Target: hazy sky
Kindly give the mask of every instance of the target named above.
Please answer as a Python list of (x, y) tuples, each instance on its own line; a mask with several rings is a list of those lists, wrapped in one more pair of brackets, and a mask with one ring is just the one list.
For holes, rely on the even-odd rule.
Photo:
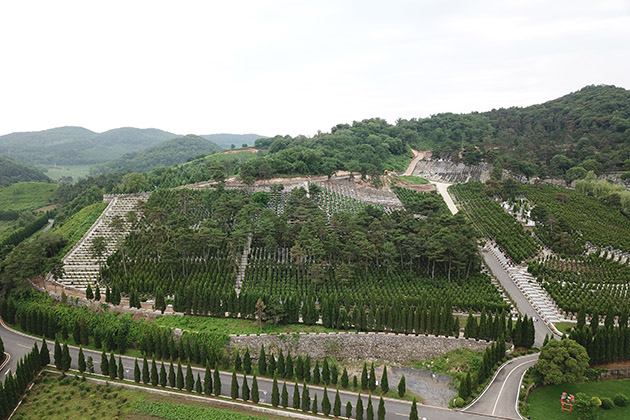
[(242, 133), (308, 135), (328, 130), (334, 125), (377, 116), (393, 122), (398, 118), (426, 117), (434, 113), (480, 111), (509, 106), (526, 106), (558, 97), (590, 84), (612, 84), (630, 89), (630, 0), (548, 1), (322, 1), (99, 1), (19, 1), (0, 2), (0, 134), (44, 129), (64, 125), (80, 125), (98, 132), (121, 126), (155, 127), (181, 134)]

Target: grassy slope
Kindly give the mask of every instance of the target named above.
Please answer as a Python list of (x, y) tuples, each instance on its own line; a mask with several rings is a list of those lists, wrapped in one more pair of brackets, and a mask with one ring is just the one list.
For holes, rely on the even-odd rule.
[(68, 242), (68, 243), (61, 252), (60, 255), (65, 255), (81, 238), (85, 234), (107, 206), (107, 203), (99, 202), (86, 207), (81, 210), (64, 222), (64, 224), (58, 227), (53, 228), (53, 232), (61, 234)]
[(429, 183), (429, 181), (424, 178), (416, 176), (410, 175), (412, 176), (398, 176), (400, 179), (416, 185), (424, 185)]
[(39, 182), (23, 182), (0, 188), (0, 210), (34, 210), (52, 203), (59, 184)]
[(274, 325), (268, 322), (264, 324), (260, 330), (256, 322), (242, 319), (202, 317), (196, 317), (188, 316), (184, 317), (176, 316), (163, 316), (156, 319), (152, 322), (158, 325), (167, 326), (173, 328), (180, 328), (184, 330), (202, 332), (218, 332), (226, 334), (255, 334), (259, 333), (274, 334), (284, 333), (313, 332), (317, 333), (335, 331), (319, 325), (311, 326), (301, 324), (281, 325)]
[(94, 384), (77, 380), (69, 376), (64, 379), (59, 376), (45, 373), (36, 380), (37, 384), (29, 391), (25, 400), (13, 418), (17, 420), (24, 419), (45, 419), (49, 420), (66, 419), (82, 419), (101, 420), (117, 418), (150, 420), (155, 419), (214, 420), (260, 420), (277, 417), (248, 416), (243, 410), (233, 410), (210, 408), (211, 402), (193, 402), (177, 396), (158, 396), (140, 391)]
[[(538, 420), (573, 419), (579, 419), (577, 413), (570, 413), (562, 412), (560, 408), (560, 397), (563, 391), (574, 395), (581, 391), (589, 396), (607, 397), (612, 399), (617, 393), (622, 393), (630, 397), (630, 380), (620, 380), (618, 381), (609, 381), (565, 384), (561, 385), (542, 387), (534, 390), (531, 394), (528, 401), (530, 408), (531, 420)], [(610, 410), (597, 409), (596, 412), (599, 420), (627, 419), (630, 418), (630, 407), (623, 408), (615, 406)]]
[(92, 165), (40, 165), (40, 166), (47, 176), (54, 180), (58, 180), (63, 177), (72, 177), (74, 182), (78, 181), (80, 178), (84, 178), (89, 176), (90, 169)]

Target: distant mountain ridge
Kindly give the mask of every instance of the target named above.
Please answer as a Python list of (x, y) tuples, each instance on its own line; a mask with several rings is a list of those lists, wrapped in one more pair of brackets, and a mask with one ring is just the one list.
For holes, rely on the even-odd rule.
[(217, 134), (213, 134), (203, 135), (200, 136), (226, 149), (230, 149), (232, 144), (234, 144), (236, 148), (241, 148), (243, 144), (247, 144), (249, 146), (253, 146), (255, 141), (262, 138), (264, 139), (269, 137), (256, 134), (238, 134), (221, 133)]
[(21, 132), (8, 134), (0, 137), (0, 154), (31, 163), (47, 165), (87, 165), (105, 162), (119, 157), (125, 154), (154, 146), (166, 140), (178, 137), (172, 133), (153, 128), (145, 129), (126, 127), (109, 130), (102, 133), (96, 133), (85, 128), (68, 126), (33, 132)]
[(206, 155), (217, 151), (222, 150), (220, 146), (202, 137), (194, 135), (188, 135), (164, 141), (156, 145), (143, 150), (129, 153), (111, 161), (93, 166), (90, 173), (95, 174), (118, 172), (146, 172), (158, 167), (170, 166), (180, 164), (192, 159), (201, 155)]

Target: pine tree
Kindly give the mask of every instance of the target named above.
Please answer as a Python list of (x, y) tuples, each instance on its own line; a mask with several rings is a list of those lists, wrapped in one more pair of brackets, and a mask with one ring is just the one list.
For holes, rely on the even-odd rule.
[(414, 398), (410, 412), (409, 419), (410, 420), (418, 420), (417, 399), (415, 398)]
[(259, 388), (257, 379), (256, 375), (253, 376), (251, 392), (252, 400), (255, 404), (259, 404)]
[(246, 374), (251, 374), (252, 367), (251, 364), (251, 358), (250, 354), (249, 349), (247, 346), (244, 354), (243, 361), (243, 368)]
[(192, 391), (194, 387), (194, 377), (192, 372), (192, 368), (189, 362), (186, 369), (187, 369), (185, 380), (185, 387), (188, 392)]
[(352, 384), (353, 388), (357, 389), (358, 387), (358, 383), (357, 376), (355, 375), (353, 375), (353, 379)]
[(277, 365), (276, 367), (278, 372), (278, 376), (283, 377), (285, 377), (285, 359), (283, 354), (282, 349), (280, 349), (277, 361)]
[(345, 366), (341, 377), (341, 385), (342, 387), (347, 389), (349, 384), (349, 380), (347, 370)]
[(460, 397), (465, 400), (470, 396), (471, 388), (470, 390), (471, 384), (471, 380), (469, 371), (466, 376), (462, 378), (459, 388), (458, 392), (459, 396)]
[(389, 390), (388, 376), (387, 373), (387, 367), (385, 364), (382, 375), (381, 383), (380, 387), (383, 394), (387, 394)]
[(97, 284), (96, 286), (95, 284), (94, 298), (96, 301), (100, 301), (101, 297), (100, 289)]
[(110, 354), (108, 372), (109, 370), (109, 376), (111, 379), (115, 379), (117, 375), (117, 366), (113, 352), (111, 353)]
[(293, 361), (289, 350), (287, 357), (285, 361), (285, 373), (284, 377), (290, 379), (293, 377)]
[(309, 390), (306, 384), (306, 383), (303, 384), (302, 401), (302, 412), (306, 412), (310, 411), (311, 401), (309, 393)]
[(80, 323), (80, 338), (81, 344), (85, 345), (85, 346), (89, 345), (89, 337), (87, 325), (86, 321), (84, 317), (82, 317)]
[(71, 358), (69, 353), (69, 349), (67, 343), (64, 343), (63, 349), (62, 352), (62, 370), (67, 372), (70, 368), (71, 364)]
[(168, 382), (168, 383), (171, 388), (175, 388), (176, 386), (176, 377), (173, 362), (172, 364), (172, 360), (169, 365)]
[(234, 360), (234, 367), (235, 371), (240, 372), (242, 369), (242, 363), (239, 350), (238, 351), (238, 347), (235, 351)]
[(364, 409), (363, 408), (363, 404), (361, 396), (361, 394), (359, 394), (357, 400), (357, 402), (355, 406), (356, 416), (356, 420), (363, 420), (363, 413)]
[(58, 370), (62, 370), (62, 351), (60, 343), (56, 340), (55, 339), (54, 354), (54, 360), (55, 366)]
[(91, 287), (88, 283), (88, 285), (86, 289), (86, 299), (88, 300), (92, 300), (94, 297), (94, 295)]
[(213, 390), (212, 378), (212, 374), (209, 363), (206, 363), (204, 378), (204, 391), (205, 395), (211, 395), (211, 394)]
[(124, 366), (121, 359), (121, 357), (119, 354), (118, 365), (118, 377), (119, 379), (124, 380)]
[(102, 375), (107, 376), (109, 375), (109, 364), (107, 356), (104, 350), (101, 355), (101, 363), (100, 361), (101, 373)]
[(300, 409), (300, 399), (299, 388), (297, 382), (294, 385), (293, 390), (294, 388), (293, 399), (293, 408), (297, 410)]
[(309, 382), (311, 381), (311, 362), (310, 355), (307, 354), (304, 360), (303, 369), (304, 377), (304, 381)]
[(386, 412), (386, 411), (383, 398), (382, 395), (379, 400), (379, 403), (377, 413), (377, 419), (380, 420), (385, 420)]
[(319, 367), (319, 363), (320, 362), (316, 361), (314, 368), (312, 380), (312, 383), (317, 385), (318, 384), (321, 382), (320, 371)]
[(203, 392), (203, 387), (202, 383), (199, 372), (197, 375), (197, 378), (195, 384), (195, 392), (198, 394), (202, 394)]
[(281, 396), (281, 403), (282, 407), (286, 409), (288, 406), (288, 393), (286, 385), (286, 380), (284, 383), (283, 381), (283, 386)]
[(220, 396), (221, 392), (221, 387), (222, 387), (219, 369), (217, 368), (216, 367), (213, 373), (213, 392), (216, 397)]
[(177, 369), (176, 384), (177, 388), (181, 391), (184, 387), (184, 377), (180, 361), (178, 361)]
[(157, 386), (159, 382), (159, 377), (156, 362), (154, 358), (153, 357), (151, 364), (150, 378), (152, 386)]
[(40, 358), (41, 366), (45, 367), (46, 366), (51, 363), (50, 362), (50, 356), (48, 347), (45, 339), (44, 337), (42, 344), (42, 346), (40, 350)]
[(99, 331), (95, 329), (93, 333), (94, 337), (94, 347), (98, 349), (100, 349), (102, 346), (101, 337)]
[(139, 383), (141, 378), (140, 368), (139, 367), (137, 357), (134, 362), (134, 381), (135, 383)]
[(364, 362), (362, 371), (361, 376), (361, 389), (363, 390), (367, 390), (368, 388), (369, 376), (368, 378), (367, 364)]
[(234, 400), (238, 398), (239, 394), (239, 386), (236, 374), (236, 372), (232, 372), (231, 387), (231, 398)]
[(261, 345), (261, 348), (259, 356), (258, 364), (259, 374), (264, 375), (266, 375), (267, 371), (266, 355), (265, 352), (264, 345)]
[(374, 411), (371, 395), (369, 395), (368, 399), (368, 403), (366, 409), (366, 420), (374, 420)]
[(352, 405), (350, 401), (348, 401), (346, 405), (345, 414), (345, 415), (349, 420), (352, 416)]
[(279, 394), (278, 383), (276, 377), (274, 376), (273, 384), (272, 385), (272, 389), (271, 402), (273, 407), (278, 407), (279, 403)]
[(400, 398), (404, 397), (406, 393), (406, 383), (405, 376), (403, 375), (400, 380), (398, 387), (398, 394)]
[(324, 358), (323, 362), (322, 371), (322, 379), (324, 384), (328, 385), (330, 382), (330, 370), (327, 358)]
[(324, 389), (321, 407), (322, 407), (322, 412), (326, 417), (329, 416), (331, 408), (330, 400), (329, 400), (327, 388), (325, 387)]
[(374, 365), (375, 364), (371, 363), (369, 380), (368, 381), (368, 387), (370, 390), (370, 391), (374, 392), (376, 388), (376, 379)]
[(160, 386), (164, 388), (167, 384), (167, 375), (164, 363), (162, 361), (161, 363), (159, 378)]
[(341, 416), (341, 401), (338, 388), (337, 388), (335, 396), (335, 399), (333, 407), (333, 414), (336, 418), (337, 417)]
[(150, 380), (150, 373), (147, 358), (145, 357), (143, 358), (142, 375), (142, 381), (144, 384), (148, 384)]

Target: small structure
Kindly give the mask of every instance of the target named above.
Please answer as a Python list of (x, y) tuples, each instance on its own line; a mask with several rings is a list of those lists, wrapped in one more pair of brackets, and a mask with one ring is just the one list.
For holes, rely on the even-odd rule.
[(573, 403), (575, 399), (575, 398), (572, 394), (568, 394), (564, 391), (561, 396), (561, 409), (564, 411), (572, 412)]

